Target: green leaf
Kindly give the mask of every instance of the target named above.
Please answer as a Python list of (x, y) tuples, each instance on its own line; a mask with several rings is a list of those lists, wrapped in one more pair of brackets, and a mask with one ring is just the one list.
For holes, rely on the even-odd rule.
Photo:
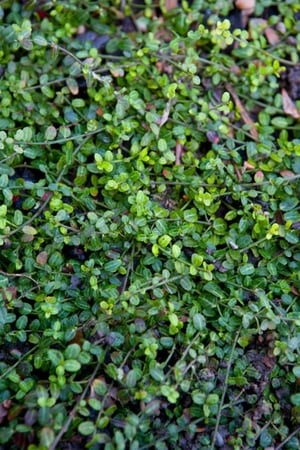
[(299, 200), (295, 197), (287, 197), (285, 200), (280, 202), (279, 206), (281, 210), (285, 212), (293, 210), (298, 207), (297, 206), (299, 202)]
[(72, 106), (75, 108), (81, 108), (85, 106), (85, 101), (83, 99), (77, 98), (79, 99), (73, 99), (72, 102)]
[(45, 426), (41, 429), (40, 434), (40, 439), (41, 445), (47, 447), (45, 448), (49, 448), (54, 440), (55, 439), (55, 435), (53, 429), (48, 426)]
[(153, 379), (160, 383), (162, 383), (165, 379), (165, 375), (162, 369), (161, 368), (156, 366), (157, 367), (151, 367), (150, 370), (150, 375), (151, 375)]
[(33, 42), (38, 45), (42, 46), (46, 46), (48, 45), (48, 41), (41, 35), (39, 34), (37, 34), (33, 36)]
[(166, 234), (166, 233), (168, 229), (166, 220), (160, 219), (156, 221), (155, 225), (160, 234)]
[(166, 140), (161, 138), (161, 139), (158, 140), (158, 149), (162, 152), (163, 152), (167, 151), (168, 147), (167, 142), (165, 141)]
[(76, 360), (72, 359), (67, 359), (69, 360), (64, 361), (64, 367), (66, 371), (71, 372), (78, 372), (80, 370), (81, 366), (80, 362)]
[(187, 277), (185, 277), (180, 280), (180, 284), (184, 290), (189, 291), (191, 291), (193, 287), (193, 285), (189, 277), (185, 276)]
[(100, 396), (104, 396), (107, 391), (107, 385), (103, 378), (96, 378), (93, 383), (93, 388), (96, 394)]
[(87, 436), (93, 434), (96, 430), (96, 425), (91, 421), (84, 421), (86, 422), (82, 422), (78, 427), (78, 429), (79, 433), (85, 436)]
[(252, 275), (255, 271), (255, 269), (253, 265), (254, 264), (249, 263), (242, 265), (239, 269), (239, 273), (240, 271), (241, 275), (247, 276), (245, 275)]
[(225, 233), (227, 229), (227, 225), (223, 218), (216, 218), (213, 223), (213, 227), (218, 234), (223, 234)]
[(284, 129), (284, 128), (288, 127), (289, 123), (287, 119), (286, 118), (281, 116), (276, 116), (278, 117), (275, 117), (271, 120), (271, 124), (276, 127)]
[(186, 222), (193, 223), (198, 221), (198, 217), (197, 210), (194, 208), (190, 208), (192, 209), (185, 210), (184, 213), (184, 219)]
[(196, 330), (202, 330), (206, 328), (206, 321), (205, 317), (201, 314), (199, 313), (195, 313), (192, 318), (193, 322), (193, 325)]
[(199, 405), (203, 405), (205, 402), (206, 396), (204, 392), (198, 390), (194, 390), (192, 393), (192, 399), (195, 404)]
[(158, 241), (159, 245), (163, 247), (163, 248), (167, 247), (170, 242), (171, 242), (172, 238), (168, 235), (164, 235), (162, 236), (158, 239)]
[(210, 405), (217, 404), (219, 401), (219, 396), (216, 394), (209, 394), (206, 399), (205, 403)]
[(193, 253), (192, 256), (192, 262), (193, 266), (198, 267), (200, 267), (202, 265), (203, 261), (203, 257), (200, 255)]
[(161, 387), (161, 393), (167, 398), (169, 402), (175, 404), (177, 401), (179, 397), (179, 394), (176, 389), (172, 386), (165, 385)]
[(137, 380), (138, 379), (136, 370), (132, 369), (127, 373), (125, 382), (127, 387), (132, 388), (136, 386)]
[(1, 189), (5, 188), (8, 184), (9, 178), (8, 180), (8, 175), (6, 174), (2, 174), (0, 177), (0, 187)]
[(290, 396), (292, 404), (296, 406), (300, 406), (300, 393), (295, 394), (291, 395), (291, 398)]
[(28, 225), (25, 225), (22, 229), (23, 233), (29, 235), (35, 235), (39, 232), (33, 227)]
[(216, 283), (212, 282), (209, 282), (205, 284), (203, 288), (204, 290), (221, 299), (222, 298), (224, 298), (224, 293), (222, 289)]
[(108, 262), (104, 265), (104, 269), (108, 272), (112, 272), (112, 273), (117, 271), (122, 264), (122, 261), (120, 259), (116, 259)]
[(14, 220), (13, 218), (15, 225), (20, 226), (23, 222), (23, 214), (20, 210), (16, 210), (14, 213)]
[(66, 138), (70, 137), (71, 133), (71, 132), (70, 128), (69, 128), (65, 126), (61, 126), (60, 128), (59, 126), (59, 132), (62, 136), (62, 137), (66, 139)]
[(55, 127), (54, 126), (51, 126), (47, 127), (47, 128), (45, 132), (45, 138), (48, 142), (50, 139), (50, 141), (55, 139), (57, 135), (57, 131)]
[(294, 368), (293, 366), (293, 371), (294, 375), (298, 378), (300, 378), (300, 366), (295, 366)]
[(116, 443), (116, 450), (125, 450), (125, 440), (123, 435), (120, 430), (116, 430), (114, 434), (114, 438)]
[(7, 206), (5, 205), (1, 205), (0, 208), (0, 217), (5, 217), (7, 214)]
[(63, 354), (59, 351), (55, 349), (49, 349), (48, 352), (48, 357), (51, 362), (55, 367), (59, 365), (63, 360)]
[(64, 353), (65, 358), (70, 359), (74, 359), (78, 358), (79, 355), (81, 351), (79, 344), (75, 343), (68, 345)]
[(181, 253), (181, 249), (177, 244), (173, 244), (172, 247), (172, 254), (174, 258), (179, 258)]

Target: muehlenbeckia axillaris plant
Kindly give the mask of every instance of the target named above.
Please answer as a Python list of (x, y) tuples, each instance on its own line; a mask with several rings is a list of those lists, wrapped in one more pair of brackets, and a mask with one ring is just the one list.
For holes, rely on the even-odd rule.
[(269, 6), (257, 0), (255, 11), (268, 17), (267, 24), (282, 41), (275, 46), (268, 43), (264, 29), (259, 34), (250, 23), (245, 29), (233, 27), (233, 2), (182, 2), (180, 9), (168, 10), (165, 1), (158, 5), (127, 2), (123, 9), (107, 0), (98, 5), (73, 0), (66, 5), (61, 2), (47, 2), (43, 5), (3, 2), (0, 17), (1, 50), (0, 185), (0, 337), (1, 341), (0, 374), (1, 445), (35, 450), (78, 445), (82, 448), (137, 449), (154, 446), (158, 449), (190, 447), (208, 449), (226, 445), (236, 448), (299, 447), (298, 415), (300, 402), (296, 387), (300, 376), (299, 341), (299, 195), (300, 152), (295, 109), (289, 114), (281, 92), (283, 84), (290, 93), (297, 57), (289, 42), (300, 38), (295, 20), (298, 6), (294, 3)]

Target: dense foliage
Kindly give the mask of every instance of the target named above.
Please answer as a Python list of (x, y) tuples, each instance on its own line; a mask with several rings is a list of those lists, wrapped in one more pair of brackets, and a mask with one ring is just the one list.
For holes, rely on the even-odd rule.
[(258, 0), (253, 11), (237, 10), (233, 1), (182, 1), (178, 8), (169, 9), (166, 2), (54, 1), (0, 2), (0, 80), (1, 102), (0, 125), (0, 443), (3, 449), (173, 449), (297, 449), (300, 445), (300, 249), (299, 245), (300, 151), (300, 92), (296, 84), (300, 82), (300, 8), (297, 1), (277, 2)]

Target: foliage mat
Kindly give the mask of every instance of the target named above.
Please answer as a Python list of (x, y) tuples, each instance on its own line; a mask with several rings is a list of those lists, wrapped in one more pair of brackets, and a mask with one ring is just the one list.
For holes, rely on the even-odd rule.
[(299, 245), (300, 151), (300, 5), (296, 0), (177, 1), (37, 0), (12, 2), (0, 1), (0, 188), (0, 449), (54, 450), (231, 449), (298, 449), (300, 445), (300, 249)]

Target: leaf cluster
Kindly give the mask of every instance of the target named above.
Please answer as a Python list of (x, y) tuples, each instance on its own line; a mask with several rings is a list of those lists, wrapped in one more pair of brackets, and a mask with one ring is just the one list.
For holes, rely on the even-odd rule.
[[(90, 449), (195, 448), (212, 449), (226, 444), (232, 448), (297, 448), (299, 441), (300, 322), (299, 317), (300, 273), (299, 227), (300, 169), (300, 143), (296, 117), (285, 110), (281, 88), (286, 79), (281, 75), (298, 64), (298, 54), (289, 46), (292, 39), (299, 41), (298, 5), (286, 1), (266, 20), (280, 33), (282, 43), (271, 47), (264, 35), (230, 26), (235, 2), (182, 2), (180, 9), (168, 10), (162, 2), (127, 2), (125, 9), (108, 1), (73, 1), (2, 2), (0, 30), (1, 41), (0, 192), (0, 444), (32, 450), (63, 449), (70, 444)], [(254, 16), (270, 14), (269, 2), (257, 1)]]

